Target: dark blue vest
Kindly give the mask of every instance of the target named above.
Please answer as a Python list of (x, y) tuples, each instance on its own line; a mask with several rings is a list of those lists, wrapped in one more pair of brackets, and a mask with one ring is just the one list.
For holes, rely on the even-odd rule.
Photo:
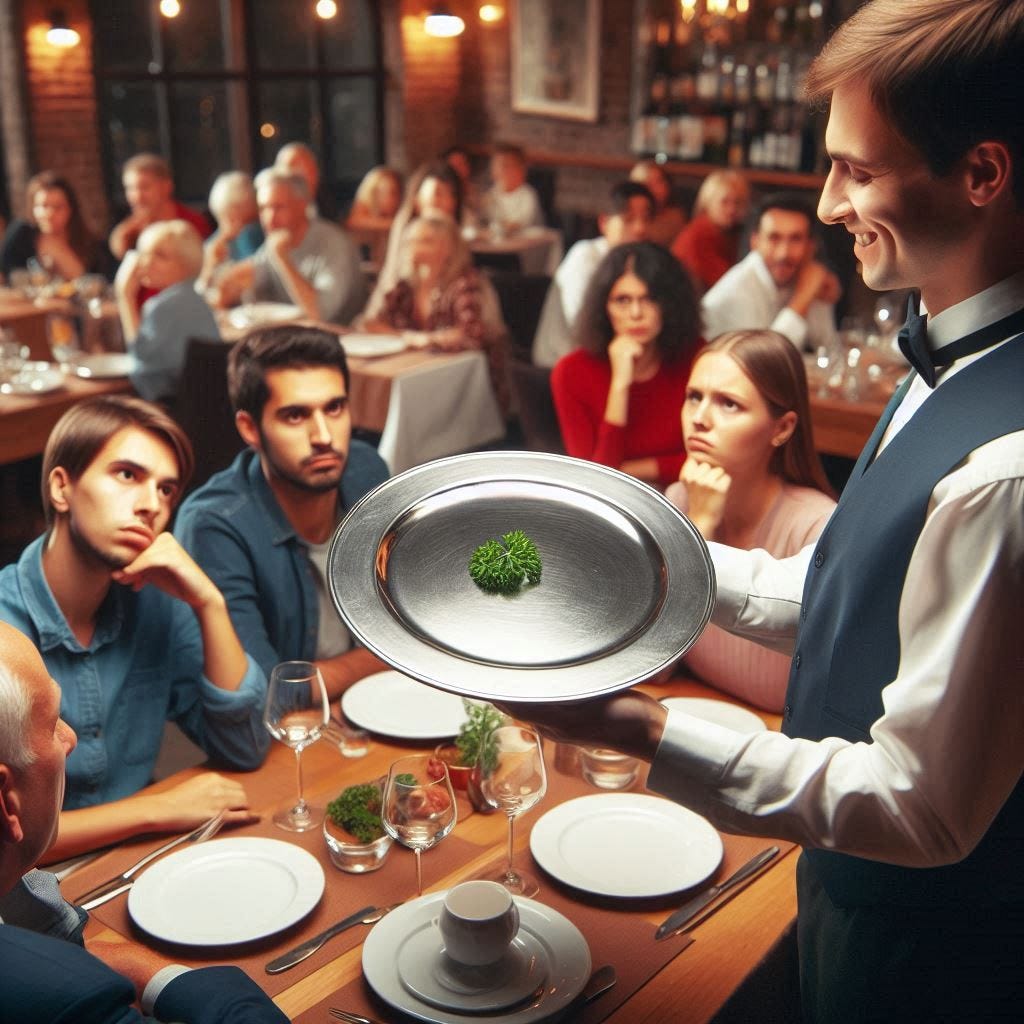
[[(869, 729), (883, 714), (881, 691), (897, 674), (900, 657), (898, 610), (910, 557), (925, 520), (930, 495), (939, 481), (972, 451), (995, 438), (1024, 429), (1024, 341), (1009, 342), (968, 367), (936, 389), (875, 461), (868, 465), (876, 444), (869, 441), (813, 554), (804, 589), (799, 630), (786, 699), (783, 730), (787, 735), (817, 740), (831, 736), (870, 743)], [(948, 867), (923, 869), (904, 868), (822, 850), (808, 850), (806, 856), (834, 903), (845, 906), (881, 904), (947, 908), (961, 904), (1024, 902), (1024, 785), (1019, 783), (980, 844), (964, 861)], [(1020, 714), (1021, 693), (1006, 693), (1007, 713)], [(979, 685), (999, 686), (1000, 680), (978, 680)]]

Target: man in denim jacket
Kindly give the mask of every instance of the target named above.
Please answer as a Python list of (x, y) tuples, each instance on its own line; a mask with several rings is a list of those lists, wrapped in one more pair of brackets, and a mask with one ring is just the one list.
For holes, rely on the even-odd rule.
[(175, 527), (176, 535), (224, 593), (233, 623), (244, 645), (268, 674), (276, 662), (297, 659), (317, 662), (330, 695), (335, 697), (351, 683), (385, 667), (372, 653), (356, 647), (332, 605), (326, 575), (327, 548), (339, 520), (362, 496), (387, 478), (387, 466), (371, 446), (351, 439), (351, 417), (348, 405), (349, 371), (337, 336), (309, 327), (278, 326), (253, 331), (237, 344), (229, 356), (228, 383), (239, 432), (249, 446), (227, 469), (215, 475), (183, 503)]

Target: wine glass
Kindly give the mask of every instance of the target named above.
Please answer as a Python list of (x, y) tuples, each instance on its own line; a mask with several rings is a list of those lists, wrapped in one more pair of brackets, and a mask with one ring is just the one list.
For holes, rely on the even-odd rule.
[(540, 889), (536, 880), (526, 874), (518, 872), (513, 867), (515, 818), (538, 803), (546, 791), (547, 781), (540, 738), (534, 730), (515, 724), (499, 726), (481, 746), (476, 765), (481, 793), (490, 806), (504, 811), (508, 819), (507, 863), (503, 872), (492, 879), (504, 885), (513, 895), (532, 896)]
[(409, 755), (399, 759), (391, 765), (386, 783), (382, 812), (382, 823), (387, 833), (403, 845), (414, 850), (416, 862), (417, 895), (422, 896), (421, 852), (439, 843), (454, 827), (457, 815), (454, 794), (446, 765), (431, 755)]
[(323, 817), (323, 808), (313, 808), (304, 800), (301, 758), (302, 751), (321, 737), (329, 721), (329, 702), (320, 670), (314, 664), (304, 661), (288, 661), (275, 666), (271, 673), (263, 719), (265, 726), (274, 738), (294, 749), (296, 757), (298, 799), (294, 806), (278, 812), (272, 819), (277, 826), (288, 831), (303, 832), (319, 826)]

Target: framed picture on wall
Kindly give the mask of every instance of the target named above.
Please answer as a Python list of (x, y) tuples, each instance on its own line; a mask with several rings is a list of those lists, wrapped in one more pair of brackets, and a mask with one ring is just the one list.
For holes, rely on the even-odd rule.
[(599, 88), (599, 52), (601, 9), (600, 0), (516, 0), (511, 9), (512, 106), (515, 111), (581, 121), (597, 121)]

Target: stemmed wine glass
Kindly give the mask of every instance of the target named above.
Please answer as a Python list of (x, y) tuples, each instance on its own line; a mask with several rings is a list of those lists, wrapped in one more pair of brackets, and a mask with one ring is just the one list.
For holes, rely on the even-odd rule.
[(446, 764), (430, 755), (407, 755), (391, 764), (385, 788), (382, 812), (382, 823), (386, 832), (403, 845), (414, 850), (416, 865), (417, 895), (423, 895), (421, 860), (421, 851), (433, 847), (450, 833), (456, 822), (457, 814), (454, 795)]
[(265, 726), (274, 738), (295, 750), (296, 760), (298, 798), (296, 804), (275, 814), (273, 821), (279, 827), (288, 831), (303, 832), (319, 826), (323, 817), (323, 808), (313, 808), (304, 800), (301, 758), (302, 751), (308, 746), (320, 739), (329, 721), (329, 702), (321, 673), (314, 664), (304, 661), (288, 661), (275, 666), (271, 673), (263, 719)]
[(538, 803), (546, 792), (547, 782), (540, 737), (533, 730), (516, 724), (497, 727), (481, 746), (476, 765), (481, 793), (488, 804), (505, 812), (508, 819), (507, 863), (503, 873), (491, 879), (504, 885), (513, 895), (532, 896), (540, 890), (536, 880), (527, 874), (518, 872), (513, 867), (515, 818)]

